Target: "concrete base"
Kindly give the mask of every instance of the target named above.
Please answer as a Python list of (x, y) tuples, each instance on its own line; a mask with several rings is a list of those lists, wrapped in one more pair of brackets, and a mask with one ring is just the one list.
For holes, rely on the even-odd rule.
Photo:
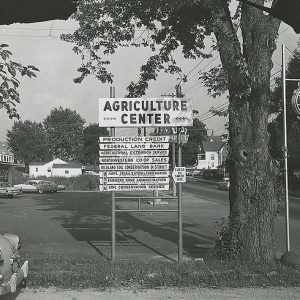
[(300, 266), (300, 252), (298, 251), (288, 251), (282, 255), (281, 260), (284, 265), (293, 266)]

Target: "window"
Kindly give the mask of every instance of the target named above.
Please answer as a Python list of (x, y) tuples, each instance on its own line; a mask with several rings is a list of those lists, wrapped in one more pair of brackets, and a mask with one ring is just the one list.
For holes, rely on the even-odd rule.
[(215, 160), (215, 155), (213, 154), (211, 154), (211, 160)]
[(69, 174), (69, 170), (65, 170), (65, 174)]
[(205, 160), (205, 154), (199, 154), (198, 158), (199, 157), (198, 159), (201, 160)]
[(36, 167), (36, 172), (38, 172), (38, 167)]
[(47, 172), (51, 172), (51, 167), (48, 167)]

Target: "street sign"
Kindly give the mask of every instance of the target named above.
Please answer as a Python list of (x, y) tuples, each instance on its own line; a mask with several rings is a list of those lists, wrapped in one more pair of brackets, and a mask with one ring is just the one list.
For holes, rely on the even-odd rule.
[(153, 170), (151, 171), (158, 170), (168, 170), (169, 168), (169, 164), (100, 164), (99, 167), (100, 171), (108, 171), (134, 170), (132, 171), (139, 170), (148, 170), (146, 171)]
[[(190, 135), (181, 135), (180, 138), (180, 143), (184, 144), (187, 143), (189, 136)], [(169, 142), (172, 143), (177, 143), (177, 135), (170, 135), (169, 138)]]
[(172, 177), (176, 184), (177, 183), (181, 182), (186, 182), (186, 168), (184, 167), (175, 167), (172, 173)]
[(125, 185), (127, 184), (119, 185), (111, 185), (109, 184), (105, 185), (101, 185), (100, 183), (99, 188), (99, 190), (102, 191), (142, 191), (161, 190), (169, 190), (169, 184), (158, 184), (160, 185), (152, 184), (131, 185)]
[(144, 137), (100, 137), (99, 140), (100, 151), (99, 152), (100, 186), (103, 191), (122, 191), (145, 190), (149, 189), (156, 190), (165, 190), (169, 185), (169, 136), (146, 136)]
[(99, 137), (99, 143), (159, 143), (168, 142), (168, 136), (162, 136), (164, 135), (160, 136), (134, 136), (124, 137)]
[(160, 184), (169, 184), (169, 177), (157, 178), (159, 177), (147, 178), (126, 178), (119, 177), (121, 178), (115, 177), (100, 177), (100, 184), (114, 184), (116, 185), (127, 184), (133, 185), (131, 184), (138, 185), (144, 184), (142, 185), (149, 184), (153, 184), (151, 185)]
[(135, 150), (139, 149), (144, 150), (165, 150), (169, 149), (169, 144), (167, 143), (126, 143), (128, 144), (122, 143), (101, 143), (99, 144), (100, 150), (118, 150), (116, 149), (123, 150)]
[(151, 177), (149, 178), (156, 177), (167, 177), (169, 176), (169, 172), (168, 170), (158, 171), (148, 171), (145, 170), (141, 171), (111, 171), (99, 172), (99, 176), (102, 177), (112, 178), (115, 177), (139, 177), (146, 178)]
[(99, 127), (166, 127), (193, 126), (193, 112), (191, 102), (184, 98), (99, 98)]
[(294, 91), (291, 102), (292, 104), (292, 106), (294, 110), (298, 117), (300, 116), (300, 87)]
[(121, 163), (125, 163), (125, 164), (129, 163), (133, 164), (142, 163), (148, 163), (152, 164), (155, 163), (159, 164), (164, 163), (168, 163), (169, 161), (169, 157), (136, 157), (128, 156), (126, 157), (100, 157), (99, 159), (99, 163), (102, 164), (112, 164), (117, 163), (117, 164)]
[(103, 150), (99, 151), (99, 156), (102, 157), (117, 157), (136, 156), (168, 156), (169, 154), (169, 150), (145, 150), (141, 149), (135, 150), (130, 150), (124, 149), (126, 150)]

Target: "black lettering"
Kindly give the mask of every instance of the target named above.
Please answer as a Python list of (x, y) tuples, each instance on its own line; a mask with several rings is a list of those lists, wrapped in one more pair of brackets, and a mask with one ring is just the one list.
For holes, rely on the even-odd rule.
[(123, 124), (127, 124), (129, 122), (124, 119), (128, 116), (127, 114), (123, 114), (121, 117), (121, 120)]
[(187, 101), (186, 100), (182, 100), (181, 103), (181, 111), (187, 111)]
[(108, 110), (112, 111), (112, 109), (109, 101), (106, 101), (104, 108), (104, 111)]
[(113, 104), (113, 109), (114, 111), (118, 111), (120, 107), (119, 104), (119, 102), (118, 101), (114, 101)]
[(130, 124), (136, 124), (137, 123), (136, 118), (136, 114), (130, 114)]
[(161, 115), (159, 114), (155, 114), (155, 124), (161, 124)]
[(174, 102), (173, 100), (173, 111), (179, 111), (179, 102), (175, 100)]
[(135, 101), (134, 104), (134, 109), (135, 111), (139, 111), (140, 109), (141, 108), (137, 107), (137, 104), (141, 103), (139, 101)]
[(168, 114), (164, 114), (164, 124), (170, 124), (170, 115)]
[(139, 124), (145, 124), (146, 120), (146, 115), (144, 114), (139, 114)]
[(128, 111), (128, 103), (126, 101), (122, 101), (121, 104), (121, 110), (124, 111)]

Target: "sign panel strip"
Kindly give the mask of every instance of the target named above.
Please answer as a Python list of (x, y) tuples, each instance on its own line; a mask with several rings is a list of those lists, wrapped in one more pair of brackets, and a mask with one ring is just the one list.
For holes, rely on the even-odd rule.
[(119, 143), (103, 144), (101, 143), (99, 144), (100, 150), (118, 150), (116, 149), (123, 150), (131, 150), (135, 149), (150, 150), (156, 150), (160, 149), (165, 150), (169, 149), (169, 143), (126, 143), (128, 144), (123, 143)]
[(125, 185), (132, 184), (136, 185), (145, 184), (169, 184), (169, 178), (167, 177), (161, 178), (155, 177), (157, 178), (122, 178), (114, 177), (110, 178), (104, 177), (100, 177), (100, 184), (118, 184), (116, 185), (127, 184)]
[(99, 156), (102, 157), (116, 157), (123, 156), (121, 157), (132, 156), (145, 156), (149, 157), (154, 156), (168, 156), (169, 154), (169, 150), (103, 150), (99, 151)]
[(145, 143), (168, 143), (170, 139), (170, 136), (165, 136), (137, 136), (109, 137), (99, 137), (99, 143)]
[(126, 164), (120, 165), (122, 164), (108, 165), (102, 165), (104, 164), (100, 165), (99, 166), (100, 171), (127, 170), (154, 170), (168, 170), (169, 168), (169, 164), (154, 164), (156, 165), (150, 164)]
[(156, 164), (168, 163), (169, 161), (169, 157), (165, 156), (167, 157), (100, 157), (99, 159), (99, 163), (102, 164), (110, 164), (123, 163), (125, 164), (129, 163), (133, 164), (142, 163), (152, 163), (150, 164), (158, 163)]
[(169, 184), (156, 184), (150, 185), (152, 184), (148, 184), (142, 185), (144, 184), (140, 185), (99, 185), (99, 190), (102, 191), (141, 191), (160, 190), (169, 190)]
[(99, 173), (100, 177), (106, 177), (110, 178), (117, 177), (140, 177), (144, 178), (159, 177), (168, 177), (169, 175), (169, 171), (165, 170), (167, 171), (111, 171), (101, 172)]

